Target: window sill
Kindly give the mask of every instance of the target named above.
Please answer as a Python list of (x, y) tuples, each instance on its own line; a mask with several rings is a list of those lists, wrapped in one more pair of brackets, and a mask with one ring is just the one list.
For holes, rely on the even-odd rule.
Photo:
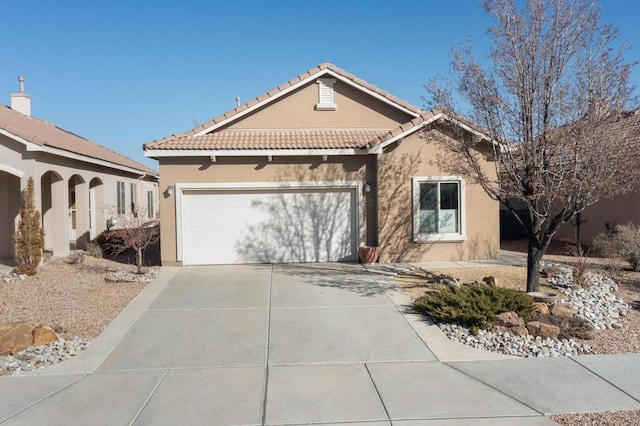
[(335, 103), (318, 103), (317, 105), (316, 103), (315, 109), (319, 111), (334, 111), (338, 108), (337, 107)]
[(431, 235), (414, 235), (414, 243), (421, 244), (435, 243), (444, 242), (462, 242), (466, 240), (466, 236), (462, 234), (444, 234), (440, 235), (438, 234), (433, 234)]

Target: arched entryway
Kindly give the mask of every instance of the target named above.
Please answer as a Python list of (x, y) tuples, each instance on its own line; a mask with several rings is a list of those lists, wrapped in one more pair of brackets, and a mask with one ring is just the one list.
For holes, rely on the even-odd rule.
[(0, 164), (0, 201), (0, 233), (0, 260), (8, 260), (14, 258), (14, 249), (13, 236), (15, 232), (21, 206), (21, 189), (20, 184), (21, 172), (5, 167)]
[(68, 198), (68, 192), (63, 178), (56, 172), (52, 171), (48, 171), (41, 176), (41, 208), (43, 228), (45, 232), (45, 250), (50, 252), (55, 256), (64, 256), (69, 253), (68, 208), (67, 202)]
[(89, 186), (81, 176), (76, 174), (70, 177), (68, 181), (68, 205), (69, 227), (69, 240), (71, 249), (83, 249), (90, 238), (90, 225)]
[(98, 178), (93, 178), (89, 184), (89, 239), (92, 240), (104, 230), (106, 226), (104, 217), (104, 210), (105, 208), (104, 203), (103, 182)]

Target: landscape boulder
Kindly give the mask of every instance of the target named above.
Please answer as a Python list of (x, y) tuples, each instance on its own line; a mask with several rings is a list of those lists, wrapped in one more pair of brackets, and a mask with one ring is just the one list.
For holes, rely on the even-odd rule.
[(515, 312), (511, 311), (512, 312), (504, 312), (496, 315), (496, 320), (495, 324), (499, 326), (503, 326), (508, 328), (512, 327), (521, 326), (525, 324), (524, 320)]
[(12, 323), (8, 323), (0, 324), (0, 356), (10, 354), (14, 355), (30, 346), (31, 346), (33, 338), (31, 326), (25, 322), (14, 322)]
[(575, 307), (569, 304), (553, 304), (550, 309), (550, 314), (554, 316), (563, 317), (567, 317), (575, 315), (578, 311)]
[(32, 332), (33, 339), (32, 346), (48, 345), (54, 342), (58, 341), (59, 337), (55, 331), (51, 327), (44, 325), (39, 325), (34, 328)]
[(533, 303), (534, 309), (534, 311), (543, 315), (548, 315), (549, 313), (549, 308), (547, 304), (543, 302), (535, 302)]
[(493, 276), (487, 276), (482, 279), (483, 282), (492, 287), (496, 287), (497, 283), (497, 281), (495, 277)]
[(537, 337), (538, 336), (542, 337), (557, 338), (561, 332), (560, 327), (550, 324), (543, 323), (538, 321), (531, 321), (526, 324), (526, 327), (530, 335)]

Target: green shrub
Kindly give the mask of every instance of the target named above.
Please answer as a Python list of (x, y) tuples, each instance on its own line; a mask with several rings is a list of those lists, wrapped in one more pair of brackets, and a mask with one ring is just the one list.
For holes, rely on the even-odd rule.
[(632, 223), (625, 225), (619, 225), (614, 228), (605, 234), (600, 234), (591, 242), (595, 252), (604, 257), (617, 258), (623, 259), (629, 263), (634, 271), (640, 271), (640, 227)]
[(441, 322), (456, 323), (471, 327), (475, 330), (479, 328), (489, 328), (494, 324), (497, 314), (513, 311), (525, 319), (533, 312), (533, 298), (525, 293), (505, 288), (493, 287), (483, 284), (473, 284), (457, 287), (447, 287), (427, 294), (417, 299), (414, 303), (415, 308), (420, 312), (428, 315)]

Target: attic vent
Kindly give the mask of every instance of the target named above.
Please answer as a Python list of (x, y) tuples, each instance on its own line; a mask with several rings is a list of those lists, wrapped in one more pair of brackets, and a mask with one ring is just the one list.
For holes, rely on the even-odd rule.
[(337, 79), (331, 78), (325, 78), (317, 80), (318, 88), (318, 102), (315, 108), (317, 110), (336, 110), (336, 105), (334, 101), (334, 93), (333, 86)]

